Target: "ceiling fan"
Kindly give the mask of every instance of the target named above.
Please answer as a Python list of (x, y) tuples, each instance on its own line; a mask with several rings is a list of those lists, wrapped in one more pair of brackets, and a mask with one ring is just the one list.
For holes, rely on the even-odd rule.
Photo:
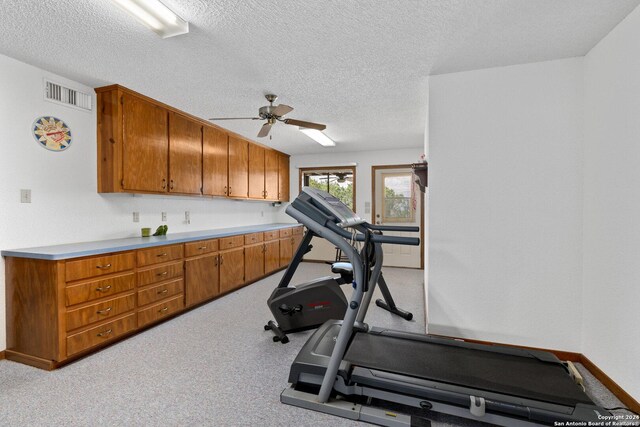
[(274, 106), (273, 104), (277, 99), (277, 95), (271, 94), (267, 94), (265, 97), (270, 105), (259, 108), (258, 117), (245, 117), (223, 118), (210, 118), (211, 121), (226, 120), (266, 120), (257, 135), (259, 137), (264, 137), (268, 136), (272, 126), (278, 121), (282, 122), (289, 125), (297, 126), (301, 128), (314, 129), (321, 131), (325, 129), (327, 125), (287, 118), (283, 117), (294, 109), (292, 107), (282, 104)]
[(348, 182), (353, 182), (353, 177), (351, 173), (350, 172), (346, 173), (333, 172), (329, 177), (325, 176), (324, 176), (318, 179), (323, 180), (331, 182), (343, 183)]

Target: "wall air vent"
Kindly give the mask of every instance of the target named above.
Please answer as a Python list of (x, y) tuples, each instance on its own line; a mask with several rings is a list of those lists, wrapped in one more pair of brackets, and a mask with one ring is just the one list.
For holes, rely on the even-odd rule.
[(45, 100), (77, 108), (83, 110), (88, 111), (92, 111), (92, 99), (91, 95), (69, 88), (48, 80), (44, 80)]

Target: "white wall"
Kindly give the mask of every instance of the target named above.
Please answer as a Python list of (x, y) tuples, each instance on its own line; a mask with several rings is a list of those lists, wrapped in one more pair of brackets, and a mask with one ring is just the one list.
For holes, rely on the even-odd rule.
[(435, 76), (430, 77), (429, 156), (430, 175), (429, 216), (429, 333), (575, 351), (580, 351), (581, 301), (582, 168), (581, 149), (582, 91), (582, 57), (555, 61)]
[[(168, 212), (169, 232), (218, 228), (232, 226), (276, 222), (279, 209), (271, 207), (268, 203), (180, 197), (113, 195), (99, 195), (96, 190), (96, 112), (90, 113), (43, 101), (43, 80), (45, 76), (88, 93), (93, 93), (92, 89), (4, 56), (0, 56), (0, 183), (0, 249), (7, 249), (103, 239), (138, 235), (142, 226), (155, 227), (161, 223), (161, 211)], [(63, 152), (50, 152), (37, 145), (30, 131), (33, 120), (42, 115), (52, 115), (64, 120), (70, 126), (74, 138), (71, 147)], [(6, 348), (4, 262), (3, 258), (0, 262), (0, 350)], [(32, 189), (32, 204), (20, 204), (20, 189)], [(132, 211), (140, 211), (140, 223), (132, 223)], [(184, 210), (191, 211), (191, 225), (184, 223)]]
[(585, 124), (584, 175), (584, 300), (582, 350), (585, 355), (635, 398), (640, 401), (640, 152), (640, 34), (640, 8), (637, 8), (590, 52), (585, 59)]
[[(298, 195), (299, 185), (299, 169), (307, 167), (330, 166), (340, 166), (356, 164), (356, 212), (362, 218), (371, 222), (371, 212), (365, 212), (365, 202), (373, 203), (372, 198), (372, 184), (371, 167), (375, 165), (386, 165), (409, 164), (418, 162), (423, 151), (422, 147), (408, 149), (384, 150), (361, 152), (347, 152), (333, 153), (328, 150), (328, 154), (295, 155), (291, 156), (291, 201)], [(312, 243), (314, 247), (313, 251), (306, 257), (310, 259), (321, 259), (332, 260), (335, 256), (335, 248), (325, 240), (315, 239)], [(282, 209), (280, 220), (290, 219)], [(393, 146), (393, 140), (388, 145)]]

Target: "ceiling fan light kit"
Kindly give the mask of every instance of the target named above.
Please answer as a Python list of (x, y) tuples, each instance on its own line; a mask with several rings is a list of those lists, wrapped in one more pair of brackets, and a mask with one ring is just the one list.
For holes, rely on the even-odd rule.
[(166, 38), (188, 33), (189, 31), (189, 23), (181, 18), (159, 0), (111, 0), (115, 3), (163, 38)]
[[(266, 106), (260, 107), (258, 111), (258, 117), (243, 117), (221, 118), (210, 118), (211, 121), (224, 120), (266, 120), (257, 134), (260, 138), (268, 136), (273, 125), (279, 122), (289, 125), (297, 126), (301, 129), (315, 130), (319, 132), (326, 129), (326, 125), (317, 123), (287, 118), (283, 117), (294, 109), (294, 108), (284, 104), (276, 105), (272, 104), (278, 99), (277, 95), (272, 94), (268, 94), (264, 96), (270, 104)], [(336, 145), (330, 139), (331, 145)]]
[(336, 146), (335, 142), (319, 130), (316, 129), (300, 127), (299, 130), (312, 139), (317, 142), (321, 145), (326, 147), (331, 146)]

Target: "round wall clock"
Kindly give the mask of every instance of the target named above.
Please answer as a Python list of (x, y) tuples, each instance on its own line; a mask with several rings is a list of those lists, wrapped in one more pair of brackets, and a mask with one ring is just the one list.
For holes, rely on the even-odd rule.
[(61, 120), (51, 116), (44, 116), (35, 120), (32, 129), (34, 137), (41, 146), (52, 151), (63, 151), (71, 145), (72, 140), (71, 131), (67, 125)]

